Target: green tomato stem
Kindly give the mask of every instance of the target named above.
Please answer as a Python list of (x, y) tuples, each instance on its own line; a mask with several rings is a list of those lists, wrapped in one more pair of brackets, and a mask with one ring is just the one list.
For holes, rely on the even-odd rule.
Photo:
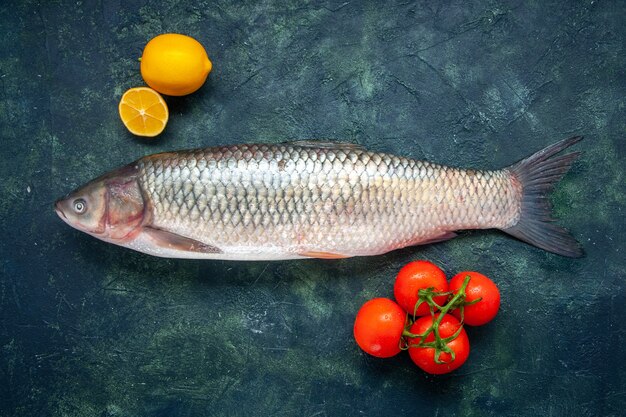
[[(465, 303), (465, 291), (470, 280), (471, 276), (467, 275), (457, 293), (443, 306), (439, 306), (433, 299), (433, 297), (448, 294), (450, 293), (436, 293), (432, 287), (418, 292), (419, 299), (414, 310), (413, 318), (415, 321), (415, 313), (419, 305), (425, 302), (429, 305), (431, 315), (434, 319), (433, 324), (422, 334), (417, 334), (411, 333), (406, 327), (402, 334), (403, 338), (408, 338), (419, 339), (418, 344), (400, 343), (407, 350), (409, 347), (434, 348), (435, 352), (434, 361), (438, 364), (447, 363), (440, 360), (441, 353), (449, 353), (451, 357), (450, 363), (455, 360), (455, 352), (446, 344), (457, 338), (462, 330), (463, 326), (464, 306), (480, 301), (476, 300), (469, 303)], [(450, 310), (455, 308), (459, 308), (461, 313), (461, 324), (457, 330), (452, 336), (442, 339), (439, 330), (440, 324), (443, 318)], [(433, 332), (435, 340), (432, 342), (425, 342), (425, 339)], [(434, 308), (437, 307), (440, 311), (439, 316), (435, 318)], [(409, 327), (411, 323), (406, 326)]]

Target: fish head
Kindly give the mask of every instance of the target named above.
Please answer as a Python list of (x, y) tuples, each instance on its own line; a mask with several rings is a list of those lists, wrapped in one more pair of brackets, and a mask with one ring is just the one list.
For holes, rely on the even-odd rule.
[(97, 178), (77, 189), (55, 203), (55, 210), (61, 219), (71, 226), (102, 240), (114, 243), (119, 243), (130, 240), (140, 231), (146, 211), (144, 201), (138, 181), (137, 167), (131, 164)]

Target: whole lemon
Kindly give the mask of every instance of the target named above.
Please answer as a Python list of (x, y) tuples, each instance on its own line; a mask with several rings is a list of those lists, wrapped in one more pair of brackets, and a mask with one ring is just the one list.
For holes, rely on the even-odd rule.
[(144, 80), (151, 88), (163, 94), (174, 96), (183, 96), (194, 92), (202, 86), (212, 68), (212, 64), (203, 46), (194, 38), (179, 34), (169, 33), (156, 36), (150, 40), (144, 49), (141, 59), (141, 73)]

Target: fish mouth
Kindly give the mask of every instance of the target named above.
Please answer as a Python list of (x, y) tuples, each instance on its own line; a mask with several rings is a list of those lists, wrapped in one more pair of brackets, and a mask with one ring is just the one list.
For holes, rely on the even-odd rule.
[(64, 212), (61, 207), (61, 204), (62, 200), (60, 199), (54, 203), (54, 208), (58, 216), (65, 221), (67, 221), (68, 220)]

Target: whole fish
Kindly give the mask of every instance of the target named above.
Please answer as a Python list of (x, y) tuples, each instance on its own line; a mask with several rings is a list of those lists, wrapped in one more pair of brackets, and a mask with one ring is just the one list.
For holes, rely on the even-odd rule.
[(580, 153), (557, 154), (583, 138), (573, 137), (552, 145), (505, 169), (489, 171), (459, 169), (367, 150), (357, 144), (303, 141), (275, 144), (246, 144), (157, 154), (145, 157), (93, 180), (54, 204), (58, 215), (71, 226), (105, 241), (160, 257), (247, 260), (273, 260), (307, 258), (339, 258), (376, 255), (407, 246), (441, 241), (454, 237), (457, 230), (497, 228), (524, 241), (554, 253), (570, 257), (582, 256), (581, 247), (566, 230), (552, 223), (548, 194)]

